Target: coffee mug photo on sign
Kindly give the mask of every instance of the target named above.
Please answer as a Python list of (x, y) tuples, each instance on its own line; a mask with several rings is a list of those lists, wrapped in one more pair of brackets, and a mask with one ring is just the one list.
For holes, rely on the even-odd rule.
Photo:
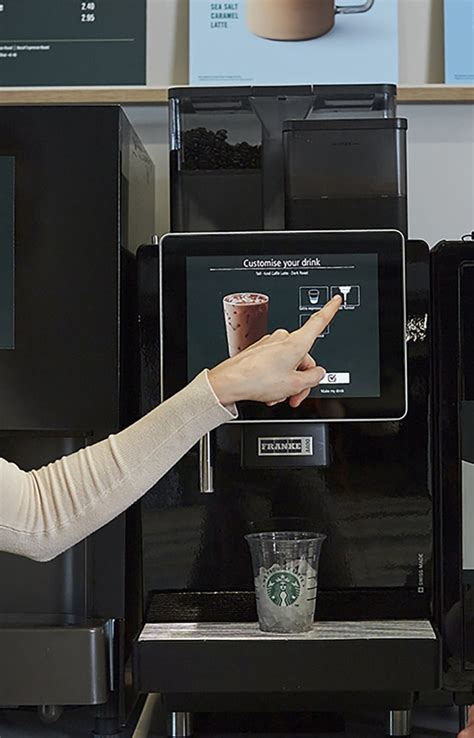
[(292, 41), (308, 40), (320, 37), (326, 34), (334, 27), (336, 14), (351, 14), (367, 12), (373, 7), (375, 0), (367, 0), (361, 4), (345, 5), (338, 5), (332, 0), (246, 0), (246, 20), (249, 31), (255, 35), (269, 40)]

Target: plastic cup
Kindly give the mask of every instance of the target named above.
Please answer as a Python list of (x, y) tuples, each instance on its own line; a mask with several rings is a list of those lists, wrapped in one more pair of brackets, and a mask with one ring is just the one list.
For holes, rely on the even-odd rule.
[(297, 531), (268, 531), (270, 532), (253, 533), (245, 536), (250, 548), (254, 576), (257, 610), (260, 629), (265, 632), (286, 633), (300, 633), (310, 631), (313, 625), (317, 594), (319, 560), (322, 544), (327, 536), (321, 533)]

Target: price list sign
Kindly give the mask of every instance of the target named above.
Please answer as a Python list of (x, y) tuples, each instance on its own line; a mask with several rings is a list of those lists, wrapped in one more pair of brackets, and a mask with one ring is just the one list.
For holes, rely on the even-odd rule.
[(0, 0), (0, 86), (142, 85), (146, 83), (146, 0)]
[(15, 162), (13, 157), (0, 157), (0, 287), (0, 349), (12, 349), (14, 345), (14, 193), (15, 185), (14, 180)]

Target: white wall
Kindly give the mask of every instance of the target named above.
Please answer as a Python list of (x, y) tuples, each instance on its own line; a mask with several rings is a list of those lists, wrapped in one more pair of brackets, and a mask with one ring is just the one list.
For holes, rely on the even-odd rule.
[(408, 118), (408, 182), (409, 232), (411, 237), (424, 239), (432, 246), (441, 238), (456, 239), (463, 234), (474, 230), (474, 105), (399, 105), (399, 115)]

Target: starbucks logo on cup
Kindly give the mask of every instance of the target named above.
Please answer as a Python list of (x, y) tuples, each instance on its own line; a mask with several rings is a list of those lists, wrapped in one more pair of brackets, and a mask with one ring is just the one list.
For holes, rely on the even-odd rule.
[(285, 607), (293, 605), (299, 597), (301, 590), (300, 583), (297, 577), (289, 571), (280, 571), (272, 574), (268, 579), (266, 583), (266, 589), (268, 596), (273, 603), (280, 607)]

